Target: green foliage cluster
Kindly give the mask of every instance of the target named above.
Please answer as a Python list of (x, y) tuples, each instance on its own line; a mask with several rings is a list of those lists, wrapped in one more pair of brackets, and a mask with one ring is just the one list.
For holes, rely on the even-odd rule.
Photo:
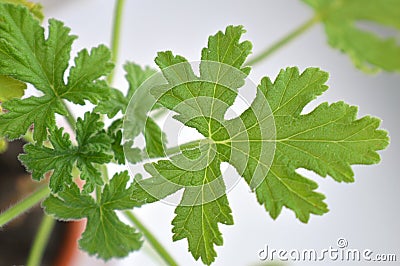
[[(100, 169), (110, 163), (124, 164), (126, 160), (136, 162), (143, 159), (139, 150), (125, 156), (122, 143), (123, 119), (130, 99), (142, 83), (157, 71), (130, 63), (124, 66), (129, 87), (127, 96), (109, 85), (105, 78), (114, 68), (109, 49), (103, 45), (80, 51), (70, 66), (71, 46), (76, 38), (62, 22), (50, 18), (47, 37), (38, 19), (43, 19), (38, 6), (23, 7), (0, 2), (0, 98), (4, 111), (0, 116), (0, 136), (9, 140), (21, 138), (33, 127), (33, 142), (25, 146), (19, 158), (36, 181), (50, 176), (49, 186), (51, 193), (43, 203), (44, 211), (60, 220), (72, 220), (87, 219), (87, 226), (79, 243), (81, 248), (104, 259), (127, 256), (129, 252), (140, 249), (143, 241), (141, 232), (118, 219), (117, 211), (136, 208), (159, 200), (143, 188), (151, 183), (165, 192), (163, 197), (173, 194), (182, 187), (167, 187), (165, 180), (184, 186), (198, 185), (201, 189), (195, 193), (185, 188), (181, 201), (194, 203), (177, 206), (172, 224), (173, 240), (187, 239), (189, 250), (197, 261), (200, 257), (204, 264), (211, 264), (217, 256), (214, 248), (224, 243), (218, 224), (232, 225), (234, 221), (228, 199), (225, 194), (210, 202), (199, 201), (207, 192), (202, 186), (221, 178), (220, 163), (227, 162), (234, 166), (253, 191), (257, 200), (274, 219), (278, 217), (283, 207), (291, 209), (300, 221), (307, 222), (311, 214), (322, 215), (328, 211), (324, 195), (316, 191), (317, 183), (298, 173), (296, 169), (305, 168), (323, 177), (329, 176), (338, 182), (354, 182), (354, 174), (350, 166), (357, 164), (376, 164), (380, 159), (377, 152), (388, 145), (388, 133), (379, 129), (380, 119), (368, 116), (357, 118), (357, 108), (343, 102), (323, 103), (307, 114), (302, 113), (304, 107), (327, 90), (328, 73), (316, 68), (308, 68), (301, 72), (296, 66), (282, 69), (274, 81), (265, 76), (259, 83), (256, 96), (250, 107), (236, 119), (223, 120), (226, 109), (234, 103), (242, 79), (233, 90), (200, 81), (209, 74), (204, 64), (200, 64), (200, 77), (196, 75), (185, 58), (168, 51), (158, 53), (155, 61), (172, 88), (158, 99), (157, 108), (178, 112), (175, 118), (186, 126), (194, 128), (207, 140), (197, 149), (188, 148), (181, 151), (187, 157), (196, 157), (199, 150), (216, 153), (202, 170), (181, 169), (172, 162), (174, 158), (165, 157), (165, 135), (154, 119), (145, 115), (145, 120), (137, 122), (136, 134), (143, 134), (146, 141), (146, 154), (158, 161), (145, 164), (145, 169), (152, 177), (131, 183), (127, 172), (116, 173), (109, 181)], [(360, 19), (371, 20), (399, 28), (399, 10), (394, 8), (396, 0), (385, 1), (377, 9), (377, 1), (352, 0), (348, 1), (304, 0), (321, 15), (331, 45), (348, 53), (358, 67), (364, 68), (370, 64), (385, 70), (396, 71), (400, 70), (399, 47), (393, 40), (384, 40), (355, 28), (353, 22)], [(249, 41), (240, 41), (244, 30), (242, 26), (229, 26), (209, 38), (207, 47), (201, 51), (201, 59), (225, 64), (241, 72), (244, 79), (250, 72), (250, 67), (244, 64), (253, 46)], [(92, 111), (75, 120), (69, 112), (66, 102), (82, 106), (89, 102), (95, 106)], [(176, 83), (176, 77), (167, 68), (182, 64), (187, 74), (195, 81), (183, 84)], [(56, 124), (55, 114), (68, 117), (74, 133), (72, 137)], [(31, 84), (42, 96), (22, 97), (27, 83)], [(273, 148), (275, 152), (270, 164), (266, 163), (263, 150)], [(196, 103), (197, 107), (186, 109), (180, 104), (188, 100)], [(103, 114), (114, 122), (107, 128), (102, 121)], [(77, 169), (84, 186), (80, 189), (74, 174)], [(273, 123), (274, 134), (263, 133)], [(252, 177), (262, 181), (254, 187), (251, 183)], [(212, 100), (206, 104), (199, 101), (203, 96)], [(223, 108), (214, 108), (217, 102), (224, 103)], [(225, 189), (224, 181), (218, 181), (220, 188)], [(185, 119), (188, 114), (193, 115), (196, 119)], [(4, 148), (4, 142), (0, 139), (0, 150)]]

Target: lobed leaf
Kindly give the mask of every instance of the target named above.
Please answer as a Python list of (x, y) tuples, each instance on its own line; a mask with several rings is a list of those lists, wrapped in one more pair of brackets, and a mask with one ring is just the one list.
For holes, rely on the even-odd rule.
[(73, 145), (68, 134), (63, 132), (63, 128), (52, 130), (49, 139), (52, 146), (51, 148), (37, 144), (28, 144), (24, 146), (25, 154), (21, 154), (19, 158), (26, 167), (28, 171), (32, 172), (32, 178), (38, 181), (45, 177), (46, 173), (51, 172), (50, 182), (49, 186), (54, 193), (64, 190), (66, 186), (72, 184), (72, 169), (75, 164), (81, 172), (80, 178), (86, 181), (84, 188), (86, 193), (93, 191), (95, 185), (103, 185), (101, 174), (96, 168), (96, 164), (102, 164), (110, 162), (112, 156), (108, 154), (111, 149), (111, 140), (107, 134), (103, 131), (103, 123), (99, 121), (100, 117), (98, 114), (86, 112), (83, 120), (79, 117), (76, 124), (77, 132), (77, 146)]
[(70, 29), (61, 22), (54, 19), (49, 19), (49, 35), (45, 38), (44, 29), (25, 7), (0, 3), (0, 75), (20, 81), (32, 84), (37, 90), (41, 91), (44, 95), (40, 97), (32, 97), (25, 99), (12, 99), (2, 106), (9, 111), (0, 116), (0, 134), (11, 139), (18, 138), (25, 133), (30, 126), (34, 123), (34, 133), (33, 138), (40, 143), (47, 138), (47, 129), (53, 130), (55, 126), (55, 113), (63, 115), (67, 114), (63, 101), (67, 100), (82, 105), (86, 99), (94, 103), (107, 99), (111, 92), (106, 83), (98, 79), (109, 73), (114, 66), (110, 61), (110, 51), (104, 46), (93, 48), (90, 54), (85, 50), (81, 51), (75, 60), (75, 65), (70, 71), (67, 84), (63, 81), (70, 57), (71, 47), (76, 36), (70, 34)]
[(107, 260), (116, 257), (125, 257), (132, 251), (140, 249), (142, 245), (142, 236), (133, 228), (120, 221), (114, 210), (122, 210), (132, 208), (133, 204), (130, 200), (131, 191), (131, 187), (125, 188), (129, 179), (127, 171), (114, 175), (109, 184), (106, 184), (102, 192), (100, 201), (94, 201), (92, 197), (81, 193), (78, 188), (73, 182), (67, 190), (55, 194), (51, 194), (42, 204), (47, 214), (51, 215), (60, 220), (75, 220), (87, 218), (86, 228), (79, 242), (80, 247), (91, 255), (95, 254), (100, 258)]
[[(171, 157), (172, 161), (162, 160), (152, 164), (145, 165), (145, 169), (151, 174), (151, 178), (135, 182), (133, 196), (137, 206), (159, 200), (185, 187), (181, 202), (175, 211), (176, 215), (173, 221), (174, 241), (187, 238), (190, 252), (196, 260), (200, 258), (206, 264), (211, 264), (217, 255), (214, 249), (214, 245), (222, 245), (223, 241), (218, 224), (233, 224), (230, 207), (225, 192), (225, 185), (222, 180), (219, 167), (221, 160), (217, 157), (207, 157), (207, 167), (196, 170), (183, 169), (176, 165), (184, 164), (187, 158), (196, 158), (202, 150), (206, 151), (210, 149), (209, 144), (205, 143), (198, 148), (185, 151), (184, 158), (181, 153)], [(217, 108), (213, 109), (208, 105), (197, 104), (196, 100), (198, 96), (207, 96), (217, 100), (211, 104), (219, 105), (217, 99), (227, 104), (233, 104), (237, 92), (215, 84), (196, 82), (197, 78), (184, 58), (180, 56), (175, 56), (170, 52), (159, 53), (155, 61), (163, 71), (164, 76), (170, 84), (174, 84), (173, 89), (160, 96), (159, 103), (178, 113), (177, 119), (182, 121), (189, 112), (188, 110), (174, 108), (187, 99), (194, 99), (194, 103), (190, 112), (199, 118), (195, 121), (192, 120), (185, 124), (194, 127), (207, 137), (212, 136), (214, 132), (218, 131), (218, 126), (211, 119), (216, 109), (223, 114), (224, 110)], [(239, 88), (238, 84), (242, 84), (245, 77), (249, 69), (241, 66), (250, 52), (251, 46), (249, 42), (238, 42), (244, 30), (240, 27), (229, 26), (225, 33), (219, 32), (214, 36), (210, 37), (208, 47), (203, 49), (202, 58), (208, 60), (220, 61), (227, 64), (231, 64), (240, 71), (242, 80), (236, 81), (235, 88)], [(210, 76), (213, 69), (206, 65), (200, 66), (203, 77)], [(168, 66), (179, 64), (181, 72), (169, 71)], [(183, 76), (187, 80), (195, 80), (195, 82), (184, 83), (180, 85)], [(211, 192), (215, 192), (219, 195), (213, 201)]]
[[(220, 167), (221, 162), (229, 162), (245, 180), (256, 194), (258, 202), (263, 205), (273, 218), (277, 218), (284, 206), (292, 210), (302, 222), (307, 222), (311, 214), (322, 215), (328, 211), (324, 195), (317, 192), (317, 183), (297, 173), (296, 169), (305, 168), (323, 176), (329, 175), (336, 181), (352, 182), (354, 178), (351, 166), (355, 164), (372, 164), (380, 162), (377, 151), (384, 149), (388, 144), (387, 132), (378, 129), (380, 120), (369, 116), (357, 119), (357, 108), (341, 102), (331, 104), (323, 103), (308, 114), (302, 114), (304, 107), (325, 91), (328, 74), (316, 68), (308, 68), (302, 73), (295, 67), (282, 70), (274, 82), (265, 76), (258, 87), (256, 96), (249, 108), (236, 118), (225, 120), (224, 115), (237, 97), (237, 89), (243, 85), (249, 69), (242, 66), (252, 46), (246, 42), (240, 43), (239, 39), (243, 31), (242, 27), (229, 26), (224, 33), (220, 32), (209, 38), (209, 47), (203, 49), (202, 60), (218, 60), (238, 70), (240, 74), (224, 70), (224, 64), (215, 67), (206, 61), (200, 63), (200, 76), (196, 76), (186, 59), (168, 52), (159, 53), (156, 61), (170, 87), (156, 87), (151, 91), (160, 104), (178, 114), (173, 117), (185, 125), (194, 128), (205, 137), (194, 145), (188, 145), (165, 160), (146, 164), (145, 169), (152, 177), (138, 180), (134, 184), (133, 198), (136, 206), (157, 201), (184, 189), (180, 204), (176, 209), (173, 224), (174, 240), (187, 239), (190, 251), (195, 259), (201, 258), (205, 264), (211, 264), (216, 256), (214, 245), (222, 245), (222, 237), (217, 223), (233, 224)], [(215, 84), (208, 80), (220, 81), (225, 79), (230, 82)], [(204, 167), (196, 168), (203, 159)]]

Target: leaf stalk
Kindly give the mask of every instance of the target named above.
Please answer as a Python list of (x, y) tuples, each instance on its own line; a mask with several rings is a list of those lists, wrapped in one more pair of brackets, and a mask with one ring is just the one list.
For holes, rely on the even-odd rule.
[[(115, 63), (117, 62), (118, 58), (120, 42), (120, 35), (121, 31), (122, 17), (125, 0), (117, 0), (115, 8), (114, 19), (113, 23), (112, 36), (111, 42), (112, 62)], [(115, 71), (115, 67), (110, 73), (107, 78), (108, 84), (112, 84), (114, 76)]]
[(41, 265), (41, 261), (47, 244), (51, 233), (53, 229), (55, 224), (55, 220), (51, 217), (45, 214), (44, 214), (38, 231), (35, 238), (32, 248), (31, 248), (27, 263), (27, 266), (37, 266)]
[(253, 66), (261, 62), (267, 58), (278, 50), (286, 45), (296, 38), (301, 35), (321, 20), (321, 16), (317, 14), (316, 15), (285, 36), (281, 39), (270, 46), (266, 48), (257, 55), (254, 56), (249, 59), (245, 64)]
[(0, 215), (0, 227), (1, 227), (12, 221), (12, 220), (16, 218), (20, 215), (36, 205), (38, 203), (45, 197), (49, 194), (50, 190), (47, 184), (42, 187), (28, 196), (24, 199), (7, 210), (1, 214)]
[(143, 234), (149, 243), (166, 263), (171, 266), (177, 266), (178, 264), (172, 257), (159, 241), (156, 238), (144, 225), (133, 213), (129, 211), (125, 211), (124, 214)]

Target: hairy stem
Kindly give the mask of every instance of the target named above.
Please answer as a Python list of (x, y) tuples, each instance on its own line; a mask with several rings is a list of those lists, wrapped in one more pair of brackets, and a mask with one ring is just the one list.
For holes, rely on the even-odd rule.
[(95, 189), (96, 197), (96, 202), (99, 203), (101, 202), (101, 198), (102, 188), (100, 185), (96, 185)]
[(41, 265), (42, 256), (43, 256), (47, 243), (53, 228), (55, 224), (55, 220), (51, 217), (45, 214), (44, 213), (43, 218), (38, 231), (35, 238), (32, 248), (31, 248), (27, 263), (27, 266), (37, 266)]
[(309, 29), (315, 24), (319, 22), (321, 19), (320, 15), (316, 15), (293, 31), (269, 47), (265, 49), (259, 54), (252, 57), (245, 63), (248, 65), (255, 65), (260, 62), (267, 58), (272, 54), (305, 32)]
[(1, 214), (0, 215), (0, 227), (4, 226), (6, 224), (14, 219), (26, 211), (33, 207), (49, 194), (50, 191), (47, 185), (45, 185), (25, 198), (21, 201), (10, 208)]
[(167, 264), (168, 265), (173, 266), (178, 265), (177, 263), (168, 252), (162, 245), (155, 237), (141, 222), (133, 213), (129, 211), (125, 211), (124, 214), (143, 234), (149, 243), (155, 250), (159, 255)]
[[(122, 17), (124, 4), (125, 0), (117, 0), (116, 2), (113, 25), (112, 35), (111, 46), (112, 56), (112, 60), (115, 64), (116, 63), (118, 59), (120, 36)], [(110, 73), (107, 78), (108, 84), (112, 84), (114, 76), (115, 70), (114, 68)]]
[(199, 148), (201, 144), (208, 140), (202, 139), (200, 140), (196, 140), (188, 142), (178, 146), (173, 147), (166, 149), (165, 153), (167, 156), (171, 156), (175, 154), (179, 153), (184, 150)]
[[(202, 146), (200, 145), (205, 145), (213, 142), (212, 140), (208, 139), (198, 139), (200, 140), (196, 140), (185, 143), (177, 146), (171, 147), (166, 149), (165, 152), (164, 156), (158, 158), (164, 158), (173, 156), (181, 153), (181, 152), (185, 150), (189, 150), (199, 148)], [(143, 160), (151, 158), (148, 155), (144, 150), (141, 154)]]
[(105, 183), (108, 183), (109, 182), (109, 178), (108, 169), (106, 165), (101, 165), (101, 170), (103, 179)]
[(64, 100), (62, 100), (62, 103), (67, 112), (67, 115), (63, 117), (67, 118), (66, 119), (68, 123), (72, 130), (75, 130), (75, 126), (76, 122), (75, 122), (76, 120), (70, 109)]

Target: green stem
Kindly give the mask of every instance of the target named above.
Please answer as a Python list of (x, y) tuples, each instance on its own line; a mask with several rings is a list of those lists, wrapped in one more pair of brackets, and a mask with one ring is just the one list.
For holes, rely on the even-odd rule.
[(153, 111), (151, 115), (152, 119), (157, 120), (167, 113), (168, 109), (164, 108), (160, 108), (158, 109), (154, 111)]
[(298, 28), (291, 32), (280, 40), (273, 44), (272, 46), (268, 47), (259, 54), (249, 59), (246, 63), (248, 65), (254, 65), (261, 62), (261, 61), (265, 59), (291, 41), (305, 32), (315, 24), (319, 22), (321, 20), (321, 16), (317, 14), (312, 18), (301, 25)]
[(44, 253), (46, 245), (47, 245), (50, 235), (55, 224), (55, 220), (51, 217), (45, 214), (44, 214), (43, 218), (36, 236), (27, 261), (27, 266), (39, 266), (41, 263), (42, 257)]
[(98, 185), (97, 184), (95, 188), (96, 198), (96, 202), (99, 203), (101, 202), (101, 196), (102, 190), (102, 186)]
[[(112, 60), (115, 64), (116, 63), (118, 59), (119, 46), (120, 38), (121, 26), (123, 10), (125, 0), (117, 0), (114, 13), (114, 17), (112, 35), (111, 47), (112, 55)], [(113, 69), (110, 73), (107, 78), (108, 84), (112, 84), (114, 76), (115, 70)]]
[[(169, 157), (177, 154), (182, 152), (184, 150), (199, 148), (202, 145), (212, 142), (212, 140), (208, 139), (199, 139), (201, 140), (196, 140), (185, 143), (181, 145), (172, 147), (165, 150), (165, 154), (162, 158), (169, 156)], [(143, 160), (145, 159), (149, 159), (148, 155), (146, 152), (142, 152), (142, 156)]]
[(109, 182), (109, 177), (108, 170), (106, 165), (101, 165), (101, 171), (104, 182), (107, 183)]
[(183, 150), (192, 149), (198, 148), (203, 142), (208, 140), (202, 139), (201, 140), (197, 140), (191, 141), (187, 143), (177, 146), (166, 149), (165, 153), (167, 156), (171, 156), (175, 154), (179, 153)]
[(72, 130), (75, 130), (76, 120), (73, 114), (68, 106), (64, 100), (62, 100), (62, 103), (67, 112), (67, 115), (64, 116), (66, 119), (68, 123)]
[(178, 265), (177, 263), (168, 252), (162, 245), (155, 237), (141, 222), (133, 213), (129, 211), (125, 211), (124, 214), (143, 234), (149, 243), (155, 250), (159, 255), (167, 264), (168, 265)]
[(47, 185), (45, 185), (24, 199), (7, 210), (1, 214), (0, 215), (0, 227), (4, 226), (6, 224), (14, 219), (26, 211), (34, 206), (38, 203), (45, 197), (49, 194), (50, 191)]
[[(122, 19), (123, 10), (125, 2), (125, 0), (117, 0), (116, 2), (114, 14), (113, 19), (114, 19), (113, 24), (112, 34), (111, 41), (112, 62), (117, 63), (119, 51), (120, 35), (121, 31)], [(100, 170), (101, 170), (102, 175), (103, 179), (106, 183), (109, 181), (108, 171), (106, 166), (102, 165)], [(107, 78), (108, 84), (112, 84), (114, 76), (115, 71), (115, 67), (110, 73)]]

